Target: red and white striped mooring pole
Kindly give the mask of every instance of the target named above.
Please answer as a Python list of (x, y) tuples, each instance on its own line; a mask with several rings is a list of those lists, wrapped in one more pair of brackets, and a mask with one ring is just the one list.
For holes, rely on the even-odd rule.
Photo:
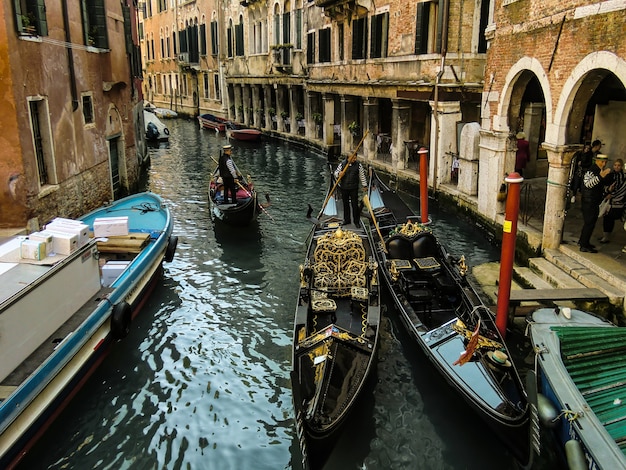
[(497, 304), (496, 325), (503, 338), (505, 338), (506, 334), (513, 267), (514, 266), (516, 237), (520, 200), (521, 183), (525, 180), (519, 173), (515, 172), (508, 175), (505, 180), (509, 187), (507, 193), (503, 231)]

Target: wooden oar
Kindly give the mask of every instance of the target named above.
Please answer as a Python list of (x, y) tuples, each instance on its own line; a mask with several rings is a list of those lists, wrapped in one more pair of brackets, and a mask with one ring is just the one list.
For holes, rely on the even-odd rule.
[(348, 157), (348, 160), (346, 165), (339, 174), (337, 179), (327, 196), (318, 215), (318, 220), (323, 213), (328, 202), (332, 196), (340, 181), (345, 174), (350, 164), (357, 160), (357, 153), (364, 140), (368, 133), (368, 130), (366, 130), (361, 140), (354, 151), (353, 154)]
[(375, 226), (377, 232), (380, 239), (380, 243), (382, 248), (385, 253), (387, 253), (386, 245), (385, 245), (383, 237), (381, 233), (378, 225), (377, 220), (372, 207), (370, 203), (368, 195), (364, 195), (363, 200), (369, 211)]

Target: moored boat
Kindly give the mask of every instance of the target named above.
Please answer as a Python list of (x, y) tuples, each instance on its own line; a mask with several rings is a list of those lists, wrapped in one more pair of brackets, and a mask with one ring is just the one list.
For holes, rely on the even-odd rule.
[(198, 120), (201, 127), (207, 129), (214, 130), (217, 132), (223, 132), (226, 130), (226, 126), (227, 120), (218, 116), (208, 113), (198, 115)]
[(150, 112), (153, 112), (158, 118), (163, 119), (170, 119), (178, 117), (178, 113), (170, 109), (166, 108), (162, 108), (154, 106), (151, 102), (144, 101), (144, 108)]
[(370, 231), (374, 241), (375, 253), (384, 279), (402, 322), (410, 335), (443, 378), (495, 432), (500, 437), (520, 463), (526, 465), (531, 459), (529, 439), (529, 406), (525, 390), (507, 347), (496, 326), (493, 315), (484, 304), (466, 277), (468, 268), (463, 257), (454, 258), (439, 241), (427, 225), (423, 225), (395, 191), (391, 191), (372, 171), (368, 193), (368, 204), (370, 211)]
[(154, 110), (144, 109), (144, 113), (145, 136), (147, 141), (153, 142), (167, 140), (169, 139), (169, 130), (167, 126), (159, 119), (153, 111)]
[(554, 434), (561, 454), (570, 469), (608, 469), (626, 468), (626, 342), (626, 329), (617, 327), (606, 320), (591, 313), (565, 307), (537, 309), (529, 318), (529, 334), (536, 356), (536, 365), (539, 418), (545, 430)]
[(374, 259), (370, 240), (362, 225), (340, 226), (343, 216), (331, 188), (326, 203), (309, 236), (307, 253), (300, 269), (300, 284), (294, 322), (291, 380), (297, 433), (302, 455), (303, 468), (321, 468), (329, 455), (345, 420), (354, 407), (375, 365), (379, 334), (380, 306), (377, 263)]
[(224, 189), (221, 178), (219, 175), (219, 166), (216, 167), (209, 184), (209, 208), (212, 219), (220, 221), (230, 225), (241, 226), (247, 226), (257, 218), (259, 210), (261, 207), (258, 202), (258, 196), (251, 178), (243, 176), (233, 162), (240, 177), (236, 182), (237, 186), (236, 203), (228, 202), (224, 203)]
[(262, 133), (260, 130), (246, 127), (236, 123), (228, 122), (226, 125), (226, 134), (228, 138), (230, 138), (241, 141), (257, 141), (261, 139)]
[(0, 245), (0, 389), (0, 468), (10, 467), (18, 463), (99, 364), (115, 342), (128, 334), (132, 321), (155, 286), (162, 271), (162, 261), (172, 261), (176, 248), (177, 238), (172, 235), (173, 223), (167, 208), (156, 194), (141, 193), (114, 202), (75, 220), (57, 218), (42, 231), (25, 236), (10, 238)]

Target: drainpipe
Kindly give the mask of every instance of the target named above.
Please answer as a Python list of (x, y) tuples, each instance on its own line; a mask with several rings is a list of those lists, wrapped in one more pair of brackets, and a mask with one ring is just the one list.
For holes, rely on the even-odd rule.
[(439, 135), (439, 114), (438, 110), (439, 94), (439, 87), (442, 76), (444, 72), (446, 53), (447, 55), (447, 39), (449, 20), (449, 0), (444, 0), (442, 29), (441, 44), (441, 58), (440, 69), (436, 77), (434, 93), (435, 132), (435, 138), (433, 152), (431, 152), (431, 156), (433, 159), (433, 193), (435, 193), (437, 189), (438, 175), (438, 146), (440, 138)]
[(75, 73), (72, 49), (71, 44), (71, 40), (69, 20), (67, 4), (67, 0), (62, 0), (62, 10), (65, 34), (66, 47), (68, 56), (68, 64), (69, 72), (70, 88), (72, 99), (72, 111), (75, 112), (79, 106), (76, 85)]

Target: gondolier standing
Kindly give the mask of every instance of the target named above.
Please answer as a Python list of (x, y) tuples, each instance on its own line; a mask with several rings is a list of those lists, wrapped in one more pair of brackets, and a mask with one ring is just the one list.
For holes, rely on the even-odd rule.
[(236, 194), (237, 190), (235, 182), (238, 176), (233, 162), (231, 157), (232, 149), (232, 145), (225, 145), (219, 160), (219, 171), (224, 187), (224, 203), (228, 204), (228, 195), (230, 191), (232, 198), (232, 203), (236, 205)]
[(352, 219), (357, 227), (360, 219), (359, 197), (358, 199), (359, 181), (365, 192), (367, 189), (367, 181), (364, 167), (356, 159), (351, 159), (345, 158), (338, 166), (334, 174), (337, 179), (343, 170), (347, 166), (344, 174), (339, 184), (343, 201), (344, 225), (351, 224), (350, 209), (352, 209)]

